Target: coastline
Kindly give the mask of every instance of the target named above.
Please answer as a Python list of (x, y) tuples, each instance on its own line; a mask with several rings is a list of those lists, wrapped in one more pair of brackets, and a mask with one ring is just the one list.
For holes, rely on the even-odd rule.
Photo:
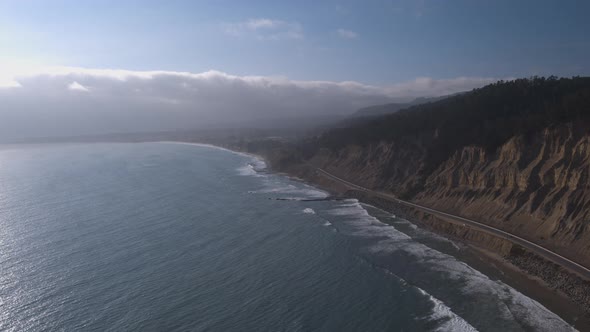
[[(360, 202), (377, 208), (381, 210), (401, 216), (421, 228), (450, 240), (460, 243), (467, 252), (461, 259), (476, 269), (491, 277), (499, 280), (530, 298), (540, 303), (548, 309), (556, 314), (580, 331), (590, 331), (590, 315), (564, 293), (555, 289), (542, 279), (528, 273), (512, 263), (493, 250), (482, 246), (478, 246), (460, 237), (453, 236), (444, 232), (440, 232), (417, 219), (406, 215), (401, 211), (393, 210), (388, 206), (376, 204), (376, 202), (352, 196), (347, 196), (346, 192), (342, 193), (338, 187), (335, 188), (325, 184), (302, 179), (298, 177), (294, 178), (325, 191), (329, 192), (332, 197), (345, 198), (356, 198)], [(289, 173), (279, 172), (293, 178)], [(392, 224), (387, 220), (380, 220), (385, 223)]]
[(240, 155), (259, 159), (261, 161), (266, 163), (267, 162), (265, 158), (259, 155), (247, 152), (234, 150), (232, 149), (217, 145), (205, 143), (192, 142), (176, 141), (156, 141), (153, 143), (172, 144), (176, 144), (196, 146), (213, 148), (216, 149), (221, 150)]
[[(266, 157), (260, 154), (238, 152), (265, 162), (269, 171), (291, 178), (329, 193), (329, 197), (338, 198), (354, 198), (363, 203), (384, 211), (409, 218), (408, 221), (428, 231), (461, 244), (468, 255), (460, 258), (483, 273), (499, 280), (530, 298), (538, 302), (559, 316), (580, 331), (590, 331), (590, 314), (566, 294), (554, 288), (540, 277), (532, 275), (515, 265), (493, 249), (479, 246), (460, 237), (453, 236), (447, 233), (438, 231), (418, 219), (407, 216), (402, 211), (392, 210), (390, 206), (380, 205), (373, 201), (348, 195), (349, 190), (338, 184), (311, 176), (308, 171), (296, 170), (284, 170), (274, 168), (271, 161)], [(386, 220), (380, 220), (385, 223), (392, 224)]]
[[(454, 242), (460, 243), (467, 253), (459, 258), (477, 270), (510, 286), (530, 298), (540, 303), (548, 309), (556, 314), (580, 331), (590, 331), (590, 315), (582, 308), (565, 294), (553, 288), (543, 280), (524, 271), (491, 249), (478, 246), (459, 237), (455, 237), (443, 232), (439, 232), (417, 219), (404, 216), (403, 218), (423, 229), (434, 233)], [(356, 198), (362, 203), (373, 206), (381, 210), (403, 216), (403, 212), (392, 210), (386, 206), (379, 206), (374, 202)], [(339, 197), (344, 197), (336, 192), (331, 192), (329, 188), (305, 181), (308, 183)], [(381, 221), (389, 224), (387, 219)]]
[[(329, 194), (328, 198), (353, 198), (364, 204), (369, 205), (381, 210), (400, 216), (423, 229), (461, 244), (465, 253), (460, 258), (474, 268), (494, 279), (499, 280), (530, 298), (538, 302), (552, 312), (559, 316), (579, 331), (590, 331), (590, 315), (582, 308), (564, 293), (557, 290), (540, 278), (528, 273), (512, 263), (493, 249), (477, 245), (464, 239), (433, 228), (429, 224), (407, 214), (403, 211), (392, 210), (391, 206), (381, 205), (374, 201), (351, 194), (349, 188), (327, 180), (314, 174), (306, 166), (298, 165), (292, 165), (288, 167), (277, 167), (273, 165), (270, 157), (259, 153), (254, 153), (226, 146), (193, 142), (167, 141), (159, 143), (175, 143), (199, 146), (219, 149), (256, 159), (265, 163), (266, 169), (270, 172), (281, 175), (317, 188)], [(386, 219), (381, 221), (390, 224)]]
[[(452, 242), (455, 247), (455, 243), (459, 244), (460, 255), (450, 254), (494, 280), (499, 280), (529, 298), (538, 302), (550, 311), (556, 314), (570, 324), (579, 331), (590, 331), (590, 316), (565, 294), (553, 288), (541, 278), (528, 274), (508, 261), (499, 254), (485, 248), (474, 245), (460, 238), (438, 233), (416, 220), (411, 219), (407, 221), (425, 231), (434, 234)], [(386, 213), (392, 213), (397, 212), (383, 209), (368, 203), (363, 204)], [(381, 219), (375, 216), (382, 222), (395, 227), (395, 223), (388, 219)]]
[[(496, 252), (488, 248), (477, 246), (463, 238), (435, 229), (431, 225), (411, 215), (404, 215), (403, 211), (392, 210), (390, 206), (385, 206), (361, 197), (355, 197), (348, 188), (337, 183), (332, 182), (323, 177), (319, 176), (307, 165), (296, 164), (282, 165), (274, 165), (272, 153), (267, 155), (264, 151), (245, 151), (235, 146), (185, 141), (153, 141), (149, 142), (132, 142), (136, 143), (149, 143), (180, 144), (217, 149), (254, 159), (265, 163), (267, 171), (287, 177), (314, 187), (326, 192), (333, 198), (354, 198), (365, 204), (370, 205), (387, 212), (403, 217), (421, 228), (461, 244), (466, 255), (460, 259), (495, 280), (499, 280), (526, 296), (538, 302), (546, 308), (560, 317), (579, 331), (590, 331), (590, 316), (577, 304), (564, 294), (558, 291), (541, 279), (530, 274), (516, 266)], [(387, 220), (380, 221), (389, 224)]]

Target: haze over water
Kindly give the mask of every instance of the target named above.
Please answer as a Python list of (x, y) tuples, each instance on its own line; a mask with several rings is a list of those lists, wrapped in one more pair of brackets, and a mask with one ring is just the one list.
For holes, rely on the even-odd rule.
[(463, 250), (452, 242), (419, 229), (410, 222), (351, 200), (307, 200), (327, 197), (321, 191), (285, 177), (265, 172), (263, 163), (251, 157), (209, 147), (166, 143), (32, 146), (0, 149), (0, 330), (5, 331), (331, 331), (522, 331), (563, 331), (571, 329), (561, 318), (508, 286), (481, 273), (453, 256)]

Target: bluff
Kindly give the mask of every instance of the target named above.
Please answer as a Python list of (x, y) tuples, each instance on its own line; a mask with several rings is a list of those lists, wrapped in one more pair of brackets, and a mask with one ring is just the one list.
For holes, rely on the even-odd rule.
[(420, 204), (490, 224), (547, 247), (590, 267), (590, 77), (561, 78), (534, 78), (495, 83), (473, 91), (377, 118), (372, 121), (331, 129), (316, 137), (275, 150), (270, 158), (275, 168), (297, 173), (299, 165), (309, 165), (322, 168), (336, 175), (368, 188), (389, 192)]

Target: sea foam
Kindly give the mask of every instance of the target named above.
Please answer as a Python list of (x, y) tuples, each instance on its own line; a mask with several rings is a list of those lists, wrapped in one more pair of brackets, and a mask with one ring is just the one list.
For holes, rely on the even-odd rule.
[(433, 304), (432, 313), (426, 319), (433, 320), (439, 323), (435, 331), (445, 331), (470, 332), (477, 331), (475, 328), (462, 318), (456, 314), (443, 302), (436, 298), (419, 287), (415, 287), (423, 296), (427, 297), (429, 301)]
[[(333, 215), (341, 216), (341, 222), (347, 225), (347, 235), (376, 240), (366, 248), (369, 254), (384, 257), (394, 254), (402, 253), (405, 257), (411, 257), (412, 263), (427, 267), (430, 271), (439, 271), (440, 275), (453, 281), (459, 291), (471, 297), (488, 298), (496, 303), (496, 308), (502, 317), (509, 321), (514, 320), (529, 326), (536, 331), (576, 331), (568, 323), (536, 301), (526, 296), (500, 281), (493, 280), (465, 263), (452, 256), (436, 250), (416, 241), (408, 235), (399, 231), (395, 227), (383, 223), (369, 214), (357, 200), (345, 200), (341, 205), (327, 212)], [(435, 310), (442, 311), (446, 310), (438, 301)], [(447, 324), (464, 324), (459, 321), (451, 319)], [(450, 327), (441, 330), (453, 330), (457, 327)], [(432, 301), (437, 301), (433, 296)]]
[(328, 195), (327, 193), (304, 184), (291, 184), (287, 183), (283, 180), (281, 181), (277, 181), (273, 178), (269, 178), (263, 183), (264, 187), (258, 190), (254, 191), (254, 193), (268, 194), (283, 195), (289, 195), (281, 198), (292, 200), (297, 200), (320, 199), (326, 198)]
[(313, 209), (309, 208), (305, 208), (303, 211), (303, 213), (308, 214), (315, 214), (315, 211)]

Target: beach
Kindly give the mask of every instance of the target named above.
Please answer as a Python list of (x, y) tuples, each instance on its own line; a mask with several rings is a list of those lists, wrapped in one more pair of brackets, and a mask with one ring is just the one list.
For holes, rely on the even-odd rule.
[[(473, 241), (466, 241), (462, 238), (432, 227), (432, 221), (427, 224), (414, 215), (408, 215), (405, 211), (397, 209), (393, 206), (378, 200), (371, 199), (352, 191), (348, 187), (320, 176), (307, 166), (298, 166), (276, 171), (329, 192), (332, 197), (340, 199), (345, 198), (355, 198), (361, 202), (392, 214), (406, 218), (411, 222), (426, 230), (435, 232), (451, 240), (462, 244), (464, 254), (461, 258), (477, 269), (513, 287), (527, 296), (539, 302), (569, 322), (580, 331), (590, 330), (590, 315), (587, 308), (575, 302), (564, 293), (556, 289), (541, 278), (531, 275), (502, 256), (500, 245), (496, 244), (491, 246), (487, 243), (483, 245), (479, 245)], [(267, 162), (272, 170), (272, 162), (267, 161)], [(389, 219), (379, 219), (387, 223)], [(264, 160), (263, 156), (258, 155), (257, 157)], [(487, 239), (488, 242), (494, 242), (494, 240)]]

